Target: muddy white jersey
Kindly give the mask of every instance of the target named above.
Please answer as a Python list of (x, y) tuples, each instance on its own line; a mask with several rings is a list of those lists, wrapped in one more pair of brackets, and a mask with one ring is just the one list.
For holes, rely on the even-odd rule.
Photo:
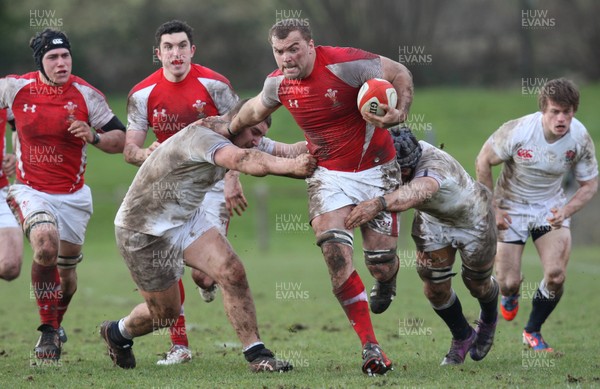
[(223, 179), (226, 169), (214, 164), (214, 153), (224, 146), (231, 145), (230, 141), (211, 130), (198, 125), (190, 125), (169, 138), (149, 156), (147, 160), (139, 169), (117, 213), (115, 221), (116, 226), (154, 236), (162, 236), (169, 230), (183, 225), (197, 211), (207, 192), (211, 190), (214, 184)]
[(494, 132), (488, 140), (495, 152), (504, 163), (495, 187), (495, 198), (500, 201), (503, 199), (524, 204), (533, 204), (540, 203), (559, 194), (563, 195), (562, 182), (563, 178), (568, 171), (573, 170), (575, 177), (578, 181), (586, 181), (592, 179), (598, 175), (598, 166), (593, 142), (584, 125), (573, 117), (570, 129), (563, 137), (552, 143), (548, 143), (544, 137), (542, 123), (542, 112), (538, 112), (507, 122)]
[(422, 203), (414, 208), (421, 212), (422, 219), (431, 222), (442, 223), (448, 226), (473, 228), (478, 225), (481, 220), (486, 218), (490, 208), (491, 194), (488, 189), (474, 180), (452, 156), (424, 141), (418, 141), (422, 148), (422, 155), (415, 169), (415, 178), (424, 177), (431, 177), (439, 183), (439, 190), (428, 198)]

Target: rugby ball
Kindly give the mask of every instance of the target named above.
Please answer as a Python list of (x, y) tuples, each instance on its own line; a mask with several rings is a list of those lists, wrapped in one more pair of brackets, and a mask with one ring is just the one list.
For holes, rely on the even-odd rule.
[(361, 87), (358, 93), (357, 100), (358, 109), (359, 109), (361, 113), (368, 112), (382, 117), (385, 113), (379, 106), (381, 104), (385, 104), (395, 109), (397, 102), (397, 94), (392, 84), (386, 80), (378, 78), (374, 78), (365, 82)]

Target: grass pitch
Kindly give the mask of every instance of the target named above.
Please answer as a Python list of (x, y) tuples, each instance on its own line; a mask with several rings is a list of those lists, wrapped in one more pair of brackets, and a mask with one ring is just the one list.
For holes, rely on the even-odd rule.
[[(33, 353), (39, 320), (30, 285), (31, 250), (26, 248), (22, 273), (16, 281), (0, 283), (0, 387), (113, 388), (306, 388), (444, 387), (449, 388), (480, 387), (600, 387), (597, 333), (597, 301), (600, 266), (597, 261), (598, 246), (575, 246), (569, 267), (565, 296), (544, 327), (545, 339), (558, 351), (553, 354), (533, 354), (521, 346), (521, 333), (531, 308), (531, 298), (542, 277), (539, 262), (530, 242), (524, 255), (521, 309), (514, 322), (499, 322), (495, 346), (482, 362), (467, 361), (460, 367), (438, 366), (450, 345), (450, 333), (423, 297), (421, 283), (416, 273), (414, 245), (408, 236), (411, 212), (404, 213), (399, 248), (401, 267), (398, 279), (398, 296), (386, 313), (372, 316), (378, 340), (397, 368), (385, 377), (365, 377), (361, 372), (360, 344), (331, 292), (326, 267), (308, 224), (304, 181), (275, 177), (261, 179), (242, 177), (250, 208), (244, 216), (232, 218), (229, 238), (244, 262), (256, 304), (261, 336), (269, 348), (295, 364), (295, 370), (286, 374), (250, 374), (237, 339), (225, 317), (220, 296), (209, 305), (201, 301), (187, 271), (184, 277), (187, 295), (185, 304), (189, 339), (195, 358), (186, 365), (166, 367), (154, 364), (170, 346), (167, 330), (136, 339), (134, 349), (139, 364), (132, 372), (113, 367), (97, 331), (101, 321), (125, 316), (141, 300), (114, 243), (113, 217), (137, 168), (125, 164), (120, 155), (109, 156), (91, 149), (86, 178), (94, 193), (95, 212), (89, 225), (82, 264), (78, 267), (79, 287), (63, 323), (69, 336), (59, 363), (37, 366)], [(441, 144), (473, 174), (474, 159), (486, 138), (503, 122), (536, 110), (535, 98), (516, 91), (418, 89), (410, 118), (418, 138)], [(592, 111), (592, 101), (600, 100), (600, 86), (582, 89), (582, 104), (578, 116), (599, 142), (600, 116)], [(282, 109), (275, 118), (271, 138), (291, 142), (301, 139), (301, 133)], [(477, 318), (479, 307), (456, 276), (453, 283), (470, 323)], [(368, 289), (373, 283), (362, 261), (360, 239), (356, 240), (355, 264)], [(110, 99), (116, 112), (124, 119), (124, 98)]]

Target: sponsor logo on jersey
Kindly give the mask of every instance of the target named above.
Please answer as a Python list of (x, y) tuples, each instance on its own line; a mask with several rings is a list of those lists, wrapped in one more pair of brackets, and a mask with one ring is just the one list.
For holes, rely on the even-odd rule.
[(34, 103), (32, 106), (28, 106), (28, 104), (24, 104), (23, 111), (23, 112), (27, 112), (29, 111), (33, 113), (37, 112), (36, 111), (36, 106)]
[(520, 148), (517, 152), (517, 156), (523, 159), (532, 159), (533, 157), (533, 150)]
[(289, 107), (292, 108), (299, 108), (298, 100), (290, 100), (292, 99), (288, 100), (289, 104)]

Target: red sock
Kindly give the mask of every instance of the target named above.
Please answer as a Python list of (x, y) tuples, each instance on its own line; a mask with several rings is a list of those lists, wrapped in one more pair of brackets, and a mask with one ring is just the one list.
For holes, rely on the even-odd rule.
[(175, 324), (169, 328), (170, 331), (171, 341), (173, 345), (180, 345), (188, 347), (188, 340), (186, 332), (184, 310), (183, 305), (185, 298), (185, 293), (182, 280), (180, 278), (179, 282), (179, 286), (181, 303), (181, 309), (180, 314)]
[(363, 346), (368, 342), (378, 344), (376, 339), (371, 321), (365, 288), (363, 282), (358, 274), (355, 270), (340, 288), (333, 291), (336, 297), (342, 306), (349, 320), (360, 339)]
[(38, 307), (41, 323), (51, 325), (54, 329), (58, 328), (57, 311), (58, 304), (62, 297), (62, 293), (60, 285), (60, 280), (57, 265), (49, 266), (42, 266), (33, 260), (31, 271), (32, 289), (34, 293)]
[(69, 295), (63, 294), (62, 298), (59, 302), (57, 308), (57, 320), (59, 327), (61, 324), (64, 316), (66, 312), (73, 295)]

